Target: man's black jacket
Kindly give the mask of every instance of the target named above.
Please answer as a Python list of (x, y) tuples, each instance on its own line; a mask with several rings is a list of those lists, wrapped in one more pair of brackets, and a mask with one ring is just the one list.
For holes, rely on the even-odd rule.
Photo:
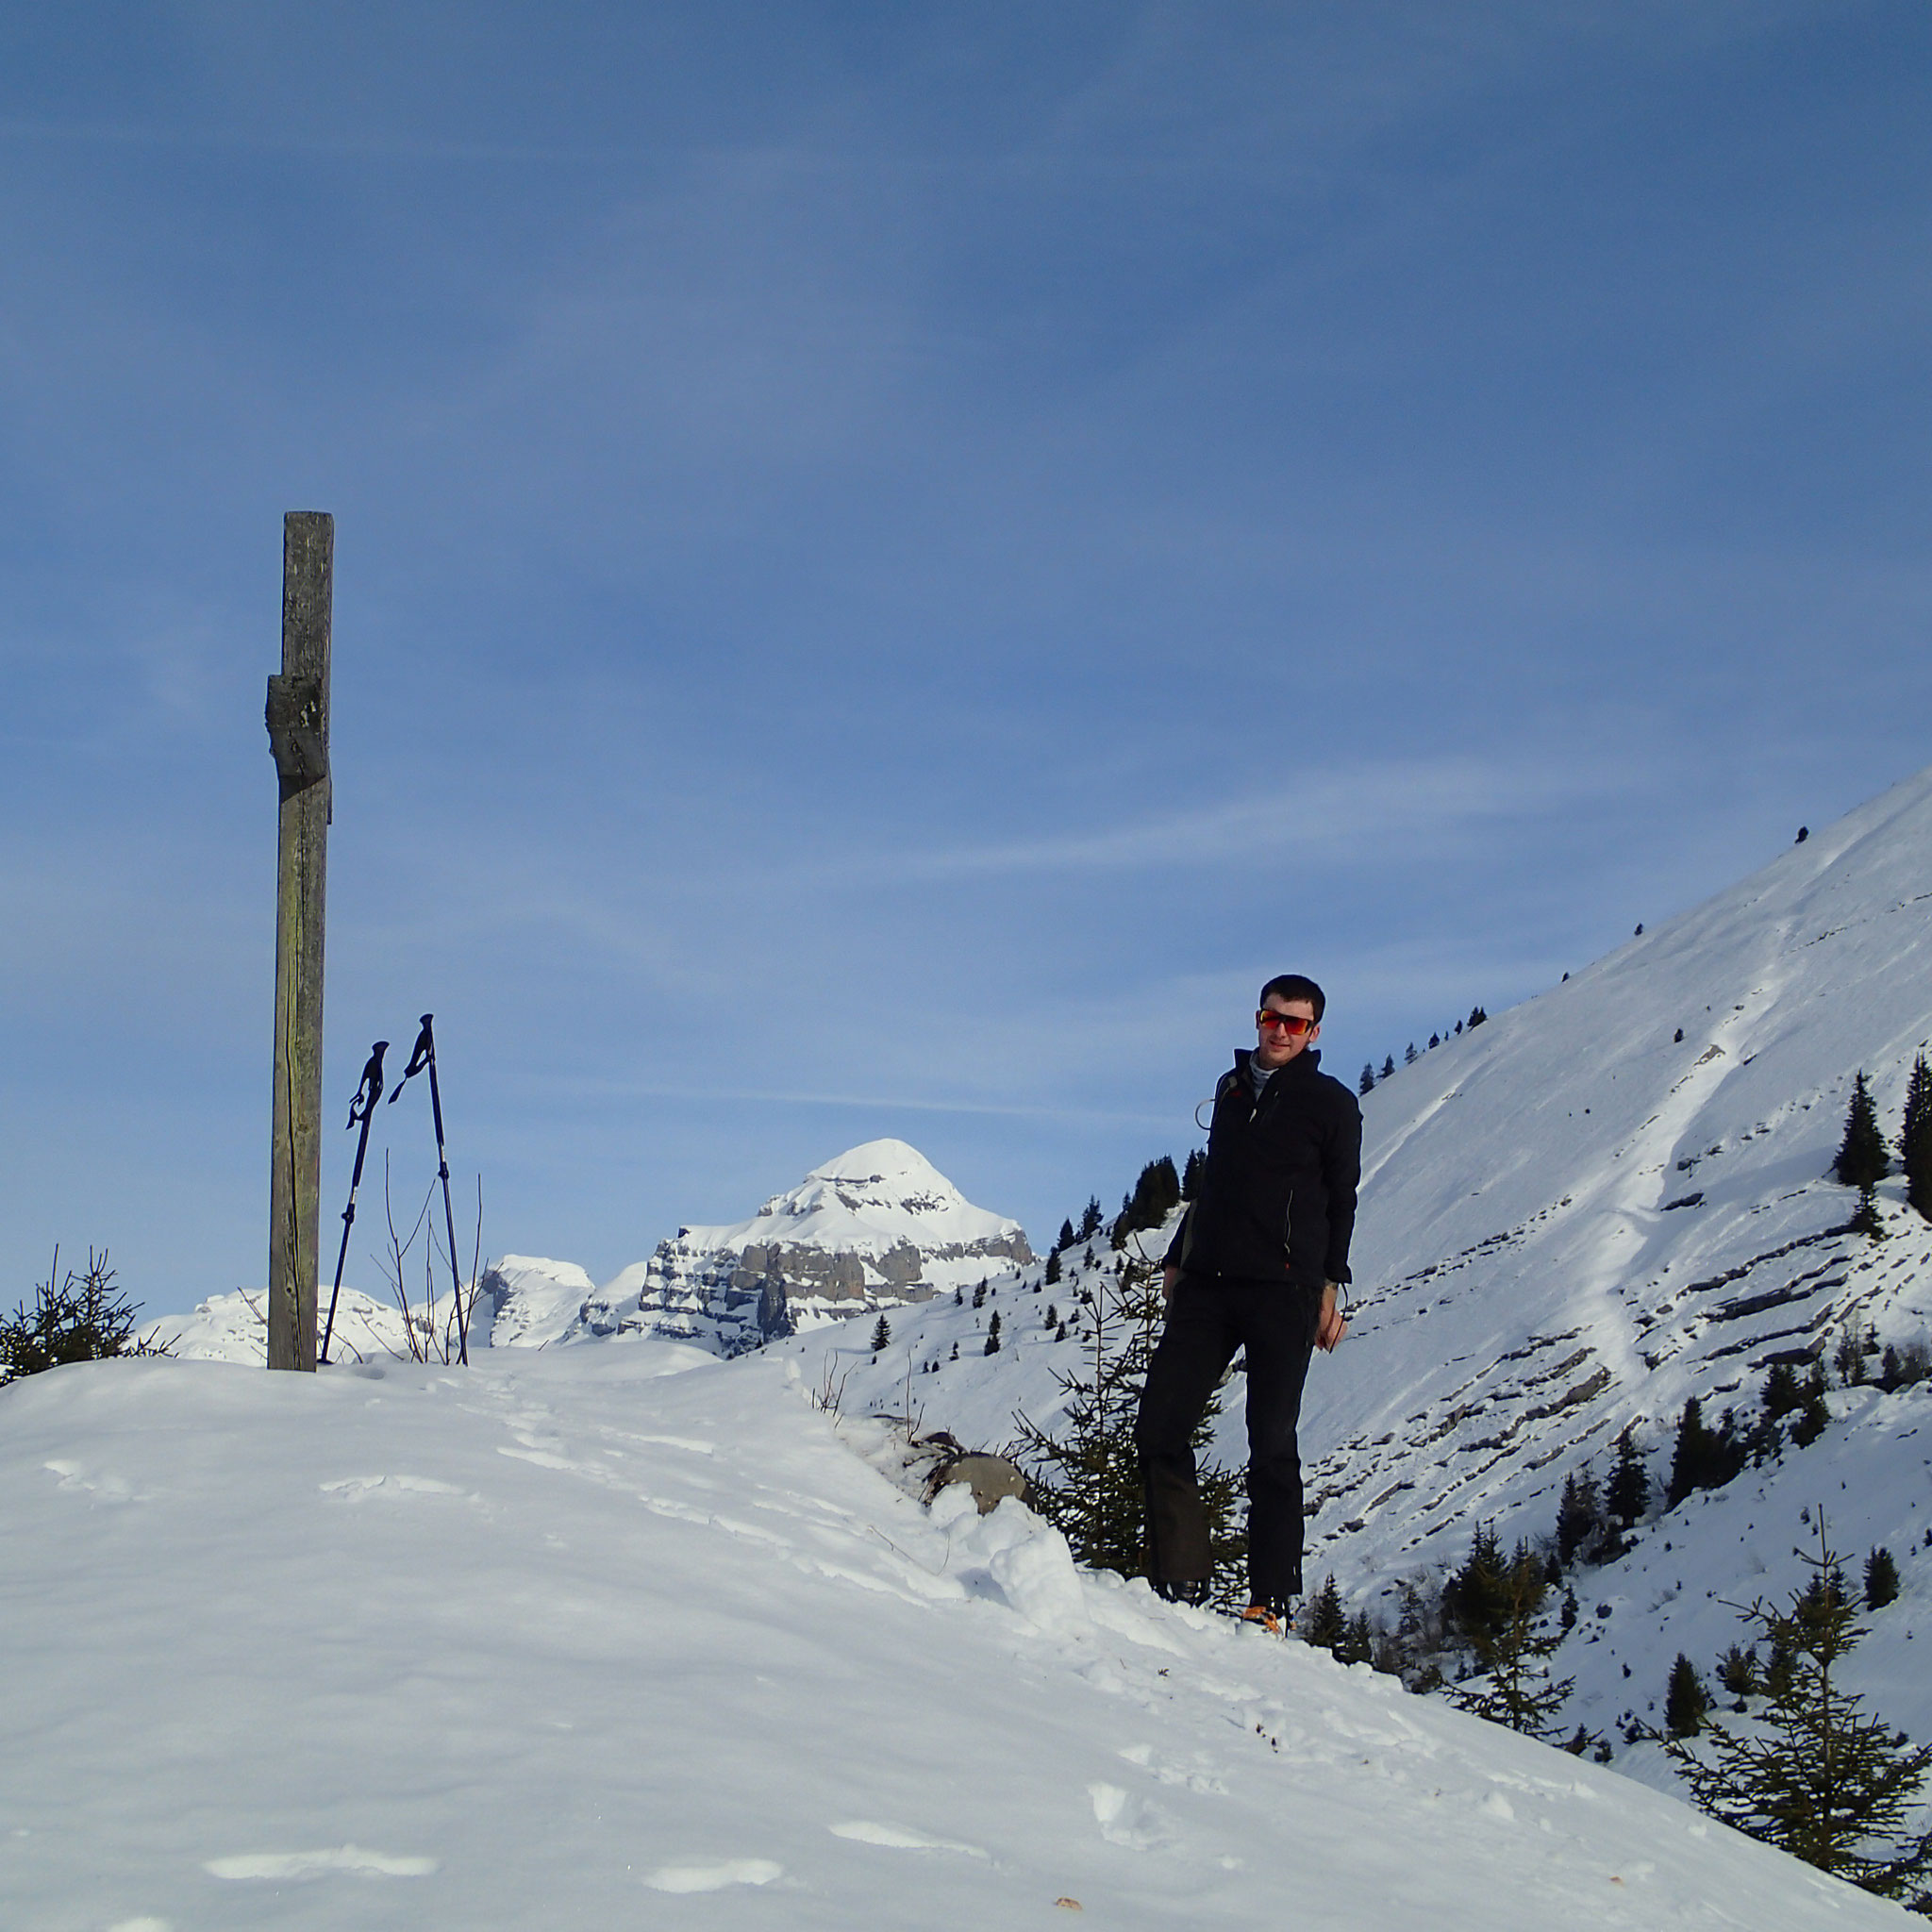
[(1318, 1291), (1324, 1281), (1350, 1281), (1348, 1258), (1359, 1179), (1361, 1120), (1357, 1099), (1343, 1084), (1319, 1071), (1319, 1054), (1306, 1049), (1271, 1074), (1257, 1104), (1244, 1049), (1217, 1087), (1206, 1161), (1193, 1201), (1164, 1259), (1187, 1272), (1260, 1280), (1283, 1279)]

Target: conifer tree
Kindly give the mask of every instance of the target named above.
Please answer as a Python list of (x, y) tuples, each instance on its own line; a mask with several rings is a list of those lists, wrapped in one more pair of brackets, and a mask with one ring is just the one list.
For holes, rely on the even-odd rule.
[(1884, 1178), (1890, 1170), (1890, 1159), (1864, 1073), (1861, 1069), (1856, 1076), (1843, 1139), (1834, 1162), (1833, 1174), (1840, 1184), (1864, 1190)]
[(1688, 1398), (1680, 1418), (1664, 1503), (1666, 1511), (1674, 1507), (1694, 1491), (1704, 1487), (1711, 1457), (1711, 1436), (1702, 1419), (1701, 1405), (1695, 1396)]
[(1650, 1500), (1650, 1478), (1635, 1441), (1635, 1423), (1625, 1426), (1617, 1439), (1616, 1457), (1606, 1493), (1606, 1507), (1610, 1521), (1622, 1531), (1628, 1532), (1644, 1514)]
[(1932, 1069), (1922, 1053), (1916, 1059), (1908, 1085), (1901, 1141), (1902, 1162), (1907, 1178), (1907, 1201), (1924, 1217), (1932, 1221)]
[(1331, 1572), (1308, 1607), (1305, 1630), (1306, 1641), (1313, 1647), (1337, 1653), (1348, 1636), (1348, 1620), (1335, 1577)]
[(999, 1352), (1001, 1347), (1001, 1317), (996, 1310), (991, 1319), (983, 1353), (990, 1356)]
[(1874, 1186), (1868, 1181), (1859, 1188), (1859, 1202), (1848, 1224), (1849, 1230), (1875, 1241), (1883, 1241), (1886, 1237), (1886, 1230), (1878, 1208)]
[(1824, 1374), (1822, 1362), (1814, 1362), (1802, 1387), (1801, 1405), (1790, 1430), (1792, 1441), (1801, 1448), (1807, 1447), (1822, 1435), (1829, 1421), (1829, 1411), (1825, 1397)]
[(1562, 1563), (1569, 1564), (1581, 1553), (1588, 1552), (1595, 1542), (1603, 1526), (1602, 1506), (1595, 1478), (1587, 1465), (1580, 1473), (1574, 1472), (1566, 1477), (1557, 1519), (1557, 1556)]
[(1900, 1581), (1895, 1560), (1887, 1547), (1879, 1546), (1870, 1551), (1864, 1570), (1864, 1596), (1867, 1609), (1876, 1610), (1895, 1601), (1899, 1594)]
[(1144, 1165), (1134, 1187), (1124, 1200), (1123, 1209), (1112, 1229), (1111, 1240), (1116, 1249), (1124, 1247), (1130, 1233), (1158, 1228), (1182, 1197), (1180, 1180), (1171, 1157), (1163, 1156)]
[(0, 1383), (58, 1366), (123, 1356), (168, 1355), (173, 1344), (135, 1339), (140, 1308), (114, 1286), (117, 1272), (108, 1265), (108, 1251), (90, 1252), (86, 1273), (77, 1274), (70, 1268), (61, 1280), (57, 1246), (46, 1283), (36, 1283), (33, 1306), (21, 1301), (10, 1317), (0, 1317)]
[(1339, 1661), (1347, 1664), (1361, 1662), (1375, 1664), (1378, 1632), (1366, 1610), (1360, 1610), (1349, 1622), (1345, 1637), (1333, 1652)]
[(1902, 1829), (1907, 1809), (1916, 1802), (1932, 1764), (1932, 1746), (1912, 1746), (1905, 1734), (1864, 1713), (1861, 1699), (1843, 1690), (1834, 1669), (1863, 1636), (1842, 1589), (1833, 1582), (1838, 1568), (1820, 1510), (1817, 1556), (1804, 1555), (1812, 1579), (1782, 1610), (1759, 1599), (1744, 1614), (1773, 1644), (1773, 1666), (1767, 1674), (1768, 1707), (1739, 1725), (1709, 1718), (1698, 1746), (1675, 1738), (1663, 1742), (1699, 1807), (1724, 1822), (1853, 1883), (1924, 1910), (1932, 1902), (1932, 1831), (1915, 1835)]
[(1181, 1197), (1184, 1202), (1191, 1202), (1196, 1198), (1206, 1163), (1203, 1150), (1196, 1149), (1190, 1153), (1183, 1167), (1181, 1177)]
[(1357, 1094), (1364, 1096), (1374, 1090), (1375, 1083), (1374, 1070), (1372, 1063), (1365, 1063), (1358, 1079)]
[(1063, 1220), (1059, 1234), (1054, 1245), (1054, 1253), (1073, 1247), (1077, 1241), (1071, 1220)]
[(1791, 1363), (1782, 1361), (1774, 1364), (1770, 1370), (1762, 1395), (1763, 1409), (1768, 1419), (1777, 1422), (1799, 1409), (1804, 1399)]
[(1083, 1212), (1076, 1239), (1083, 1241), (1089, 1241), (1102, 1227), (1103, 1216), (1097, 1197), (1090, 1197), (1090, 1201)]
[[(1091, 1327), (1083, 1333), (1080, 1367), (1073, 1374), (1054, 1376), (1064, 1394), (1065, 1427), (1056, 1436), (1034, 1424), (1023, 1411), (1015, 1417), (1041, 1512), (1065, 1535), (1078, 1562), (1133, 1577), (1147, 1574), (1143, 1492), (1134, 1433), (1141, 1393), (1162, 1312), (1158, 1263), (1131, 1257), (1116, 1278), (1103, 1278), (1091, 1299)], [(1220, 1402), (1211, 1400), (1192, 1438), (1210, 1529), (1215, 1600), (1228, 1601), (1241, 1583), (1247, 1539), (1241, 1522), (1240, 1476), (1206, 1459)]]
[(1668, 1680), (1665, 1704), (1666, 1726), (1670, 1737), (1679, 1739), (1694, 1735), (1702, 1728), (1709, 1708), (1709, 1695), (1691, 1660), (1680, 1651), (1674, 1663)]
[(1384, 1079), (1391, 1077), (1395, 1070), (1395, 1064), (1394, 1056), (1391, 1054), (1385, 1058), (1380, 1077)]
[(1461, 1708), (1532, 1737), (1551, 1740), (1550, 1720), (1569, 1696), (1574, 1679), (1551, 1680), (1548, 1663), (1561, 1641), (1560, 1632), (1539, 1628), (1539, 1620), (1549, 1588), (1545, 1565), (1525, 1541), (1520, 1541), (1511, 1557), (1505, 1560), (1494, 1534), (1480, 1526), (1471, 1558), (1457, 1577), (1457, 1628), (1470, 1643), (1480, 1674), (1457, 1690), (1456, 1701)]
[(891, 1341), (891, 1331), (886, 1315), (882, 1312), (878, 1317), (871, 1338), (871, 1350), (875, 1355), (885, 1350)]
[(1413, 1041), (1407, 1044), (1405, 1056), (1405, 1064), (1413, 1064), (1418, 1057), (1418, 1052)]

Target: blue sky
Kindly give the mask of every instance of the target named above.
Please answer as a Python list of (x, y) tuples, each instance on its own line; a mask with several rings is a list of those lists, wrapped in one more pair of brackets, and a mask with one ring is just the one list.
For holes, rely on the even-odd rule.
[[(436, 1010), (458, 1199), (483, 1175), (485, 1249), (576, 1258), (602, 1279), (684, 1222), (734, 1219), (850, 1143), (897, 1134), (1040, 1241), (1095, 1191), (1111, 1208), (1147, 1157), (1192, 1144), (1191, 1115), (1273, 971), (1309, 970), (1329, 989), (1328, 1065), (1346, 1077), (1481, 1004), (1499, 1011), (1932, 759), (1926, 325), (1932, 318), (1932, 12), (1911, 4), (1056, 5), (239, 6), (11, 5), (0, 16), (0, 861), (4, 883), (0, 1300), (94, 1241), (155, 1311), (264, 1276), (275, 799), (260, 703), (279, 658), (280, 516), (299, 507), (337, 517), (324, 1273), (353, 1147), (341, 1124), (369, 1044)], [(425, 1102), (382, 1115), (410, 1211), (433, 1167)], [(358, 1239), (349, 1279), (380, 1288)]]

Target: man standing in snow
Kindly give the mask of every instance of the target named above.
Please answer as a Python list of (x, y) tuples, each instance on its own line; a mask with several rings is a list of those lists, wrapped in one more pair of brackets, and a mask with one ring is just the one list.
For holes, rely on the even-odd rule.
[(1146, 1495), (1152, 1577), (1158, 1592), (1171, 1601), (1205, 1602), (1211, 1567), (1208, 1519), (1198, 1489), (1191, 1438), (1221, 1376), (1239, 1351), (1246, 1351), (1250, 1605), (1243, 1618), (1277, 1630), (1302, 1591), (1303, 1494), (1297, 1429), (1302, 1391), (1314, 1348), (1331, 1351), (1347, 1333), (1337, 1297), (1350, 1276), (1348, 1258), (1359, 1175), (1361, 1113), (1348, 1087), (1319, 1071), (1318, 1037), (1326, 1001), (1318, 984), (1301, 974), (1272, 978), (1262, 990), (1254, 1051), (1240, 1050), (1216, 1089), (1206, 1159), (1192, 1202), (1164, 1258), (1164, 1328), (1147, 1373), (1136, 1432)]

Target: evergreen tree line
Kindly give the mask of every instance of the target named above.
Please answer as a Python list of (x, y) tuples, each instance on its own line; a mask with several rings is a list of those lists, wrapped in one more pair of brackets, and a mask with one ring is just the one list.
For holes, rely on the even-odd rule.
[[(1424, 1048), (1420, 1049), (1412, 1040), (1406, 1048), (1404, 1064), (1413, 1064), (1423, 1052), (1436, 1048), (1451, 1037), (1456, 1037), (1487, 1022), (1489, 1016), (1481, 1005), (1473, 1008), (1466, 1021), (1458, 1021), (1440, 1034), (1432, 1032)], [(1381, 1081), (1392, 1077), (1396, 1070), (1396, 1058), (1391, 1054), (1387, 1056), (1378, 1074), (1373, 1062), (1366, 1062), (1358, 1078), (1357, 1094), (1366, 1095)]]

